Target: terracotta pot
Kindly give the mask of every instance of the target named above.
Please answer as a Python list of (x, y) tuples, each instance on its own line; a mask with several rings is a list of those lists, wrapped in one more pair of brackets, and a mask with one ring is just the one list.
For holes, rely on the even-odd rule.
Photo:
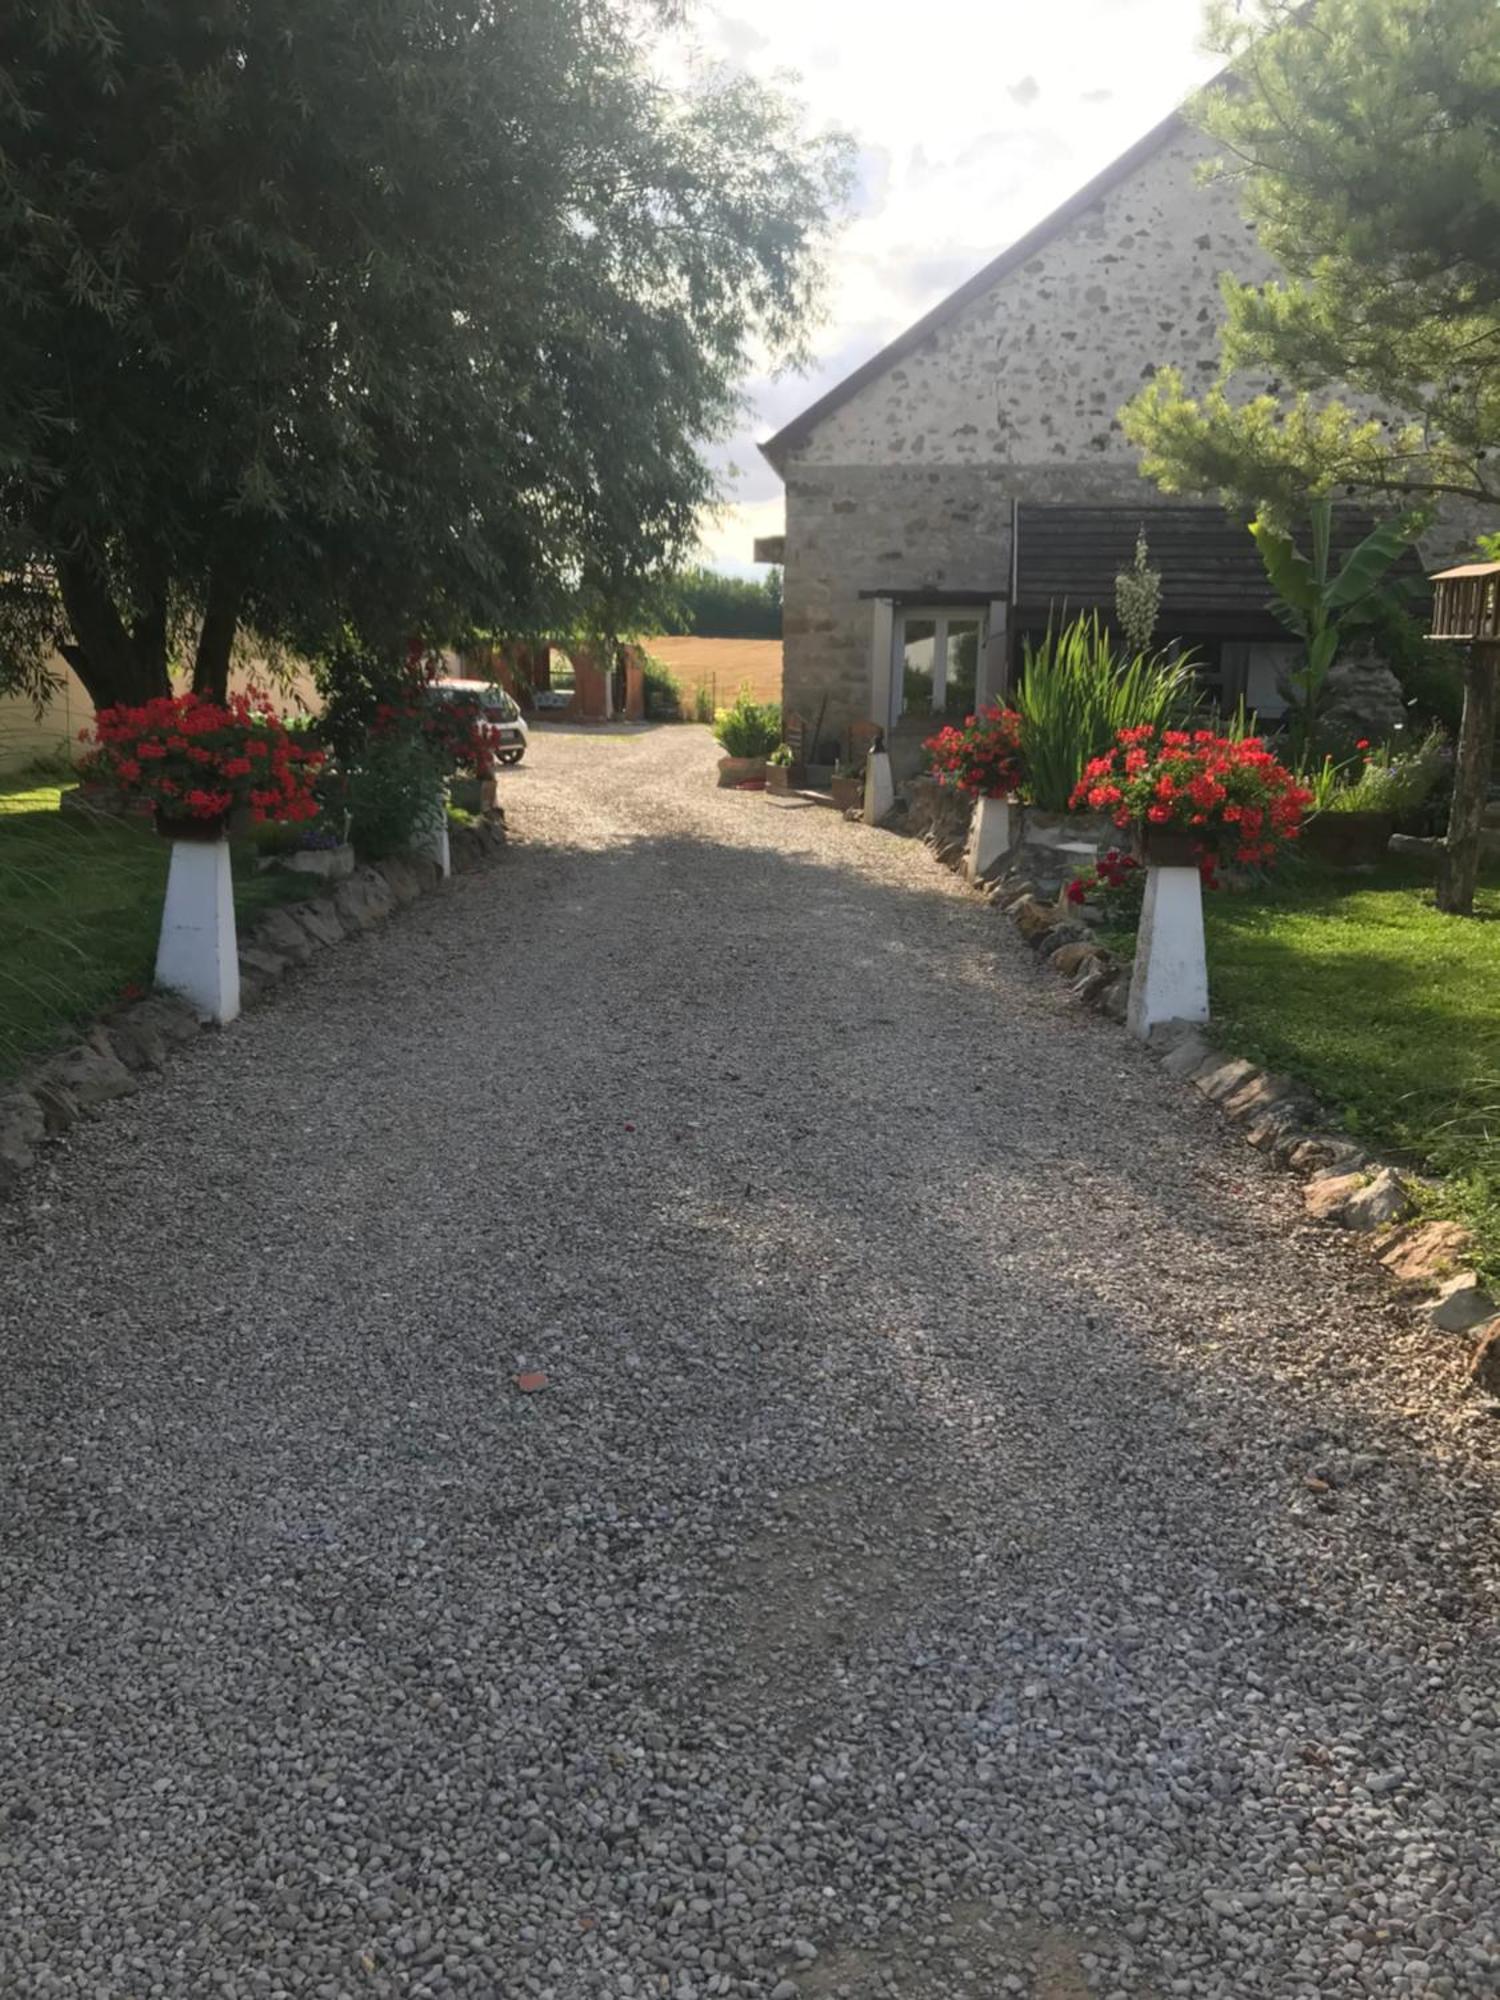
[(718, 785), (722, 788), (748, 787), (763, 788), (767, 778), (767, 763), (765, 758), (740, 758), (724, 756), (718, 760)]
[(1136, 822), (1132, 828), (1132, 844), (1134, 851), (1148, 867), (1196, 867), (1198, 862), (1197, 848), (1203, 837), (1195, 830), (1178, 826), (1155, 825), (1149, 822)]
[(800, 764), (788, 765), (767, 764), (767, 789), (774, 793), (785, 794), (802, 789), (806, 781), (805, 768)]
[(164, 838), (202, 843), (211, 843), (227, 837), (229, 830), (229, 815), (221, 815), (211, 818), (169, 815), (158, 809), (155, 814), (155, 825), (157, 833)]
[(1314, 815), (1303, 823), (1298, 845), (1301, 851), (1313, 859), (1335, 868), (1375, 867), (1385, 856), (1395, 827), (1394, 815), (1379, 812), (1361, 813), (1324, 812)]

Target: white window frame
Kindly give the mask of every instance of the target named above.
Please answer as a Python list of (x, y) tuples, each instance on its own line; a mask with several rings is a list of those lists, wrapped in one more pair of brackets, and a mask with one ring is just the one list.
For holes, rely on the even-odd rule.
[(903, 719), (904, 671), (907, 622), (912, 621), (934, 623), (932, 692), (930, 715), (941, 716), (944, 712), (947, 683), (950, 626), (956, 622), (978, 625), (978, 678), (976, 682), (976, 701), (985, 675), (985, 654), (989, 624), (988, 607), (984, 604), (957, 604), (935, 601), (931, 603), (908, 603), (894, 607), (890, 668), (890, 703), (889, 726), (893, 728)]

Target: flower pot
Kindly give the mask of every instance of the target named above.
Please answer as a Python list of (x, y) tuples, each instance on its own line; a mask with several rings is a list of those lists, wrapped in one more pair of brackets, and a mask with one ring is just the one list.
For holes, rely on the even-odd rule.
[(722, 756), (718, 762), (718, 785), (722, 788), (749, 787), (763, 787), (767, 780), (767, 760), (763, 757), (740, 757)]
[(802, 789), (806, 780), (805, 767), (798, 763), (788, 765), (768, 764), (766, 774), (768, 792), (786, 794)]
[(1190, 868), (1198, 866), (1198, 852), (1203, 836), (1195, 829), (1179, 826), (1154, 824), (1150, 822), (1136, 822), (1131, 829), (1133, 850), (1148, 867), (1167, 868)]
[(209, 843), (226, 838), (229, 831), (229, 815), (220, 815), (208, 818), (185, 815), (171, 815), (158, 808), (154, 815), (157, 834), (169, 840)]
[(1299, 842), (1300, 849), (1311, 858), (1334, 868), (1374, 867), (1384, 858), (1395, 827), (1394, 815), (1378, 812), (1360, 813), (1322, 812), (1304, 821)]
[(841, 811), (862, 809), (864, 798), (864, 781), (862, 777), (839, 775), (831, 778), (831, 793), (834, 806)]

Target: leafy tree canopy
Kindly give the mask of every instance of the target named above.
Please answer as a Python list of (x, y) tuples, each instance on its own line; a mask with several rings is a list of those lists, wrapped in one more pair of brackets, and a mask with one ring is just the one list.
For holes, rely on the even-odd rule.
[(698, 447), (730, 427), (751, 347), (794, 360), (815, 312), (821, 242), (846, 178), (845, 142), (805, 136), (795, 104), (739, 75), (705, 72), (680, 91), (662, 85), (654, 38), (667, 13), (619, 0), (140, 0), (10, 0), (0, 23), (0, 686), (39, 689), (49, 647), (59, 641), (100, 703), (160, 692), (172, 663), (194, 664), (199, 686), (222, 686), (237, 633), (315, 653), (336, 633), (395, 648), (416, 628), (441, 641), (478, 625), (522, 631), (608, 615), (690, 548), (713, 483)]
[[(1143, 469), (1169, 490), (1220, 490), (1228, 499), (1289, 513), (1310, 496), (1351, 488), (1396, 494), (1457, 495), (1500, 505), (1500, 132), (1500, 34), (1493, 0), (1257, 0), (1253, 8), (1213, 10), (1209, 40), (1230, 61), (1229, 77), (1200, 98), (1196, 114), (1225, 150), (1215, 171), (1238, 184), (1246, 211), (1285, 277), (1265, 286), (1227, 280), (1222, 381), (1200, 399), (1188, 395), (1177, 371), (1161, 370), (1122, 413), (1127, 434), (1143, 448)], [(1236, 398), (1229, 378), (1236, 369), (1260, 371), (1278, 385), (1275, 393)], [(1335, 384), (1354, 392), (1354, 403), (1320, 394)]]
[(773, 568), (762, 582), (734, 578), (698, 565), (668, 578), (656, 595), (647, 621), (663, 634), (687, 634), (706, 637), (779, 638), (782, 632), (781, 571)]

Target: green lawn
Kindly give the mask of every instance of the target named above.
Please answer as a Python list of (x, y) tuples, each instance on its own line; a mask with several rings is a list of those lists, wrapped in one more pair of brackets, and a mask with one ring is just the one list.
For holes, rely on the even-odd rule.
[(1500, 1278), (1500, 876), (1491, 871), (1474, 920), (1441, 916), (1432, 905), (1432, 870), (1422, 862), (1392, 859), (1371, 876), (1332, 875), (1302, 864), (1291, 868), (1265, 893), (1205, 897), (1215, 1036), (1225, 1047), (1302, 1078), (1359, 1136), (1450, 1177), (1442, 1212), (1459, 1215), (1476, 1230), (1489, 1274)]
[[(130, 988), (150, 984), (167, 869), (168, 848), (152, 831), (109, 821), (86, 821), (57, 811), (63, 784), (56, 780), (20, 777), (0, 781), (0, 1081), (59, 1043)], [(256, 874), (253, 850), (235, 851), (236, 905), (243, 921), (272, 904), (308, 894), (309, 879), (283, 874)]]

